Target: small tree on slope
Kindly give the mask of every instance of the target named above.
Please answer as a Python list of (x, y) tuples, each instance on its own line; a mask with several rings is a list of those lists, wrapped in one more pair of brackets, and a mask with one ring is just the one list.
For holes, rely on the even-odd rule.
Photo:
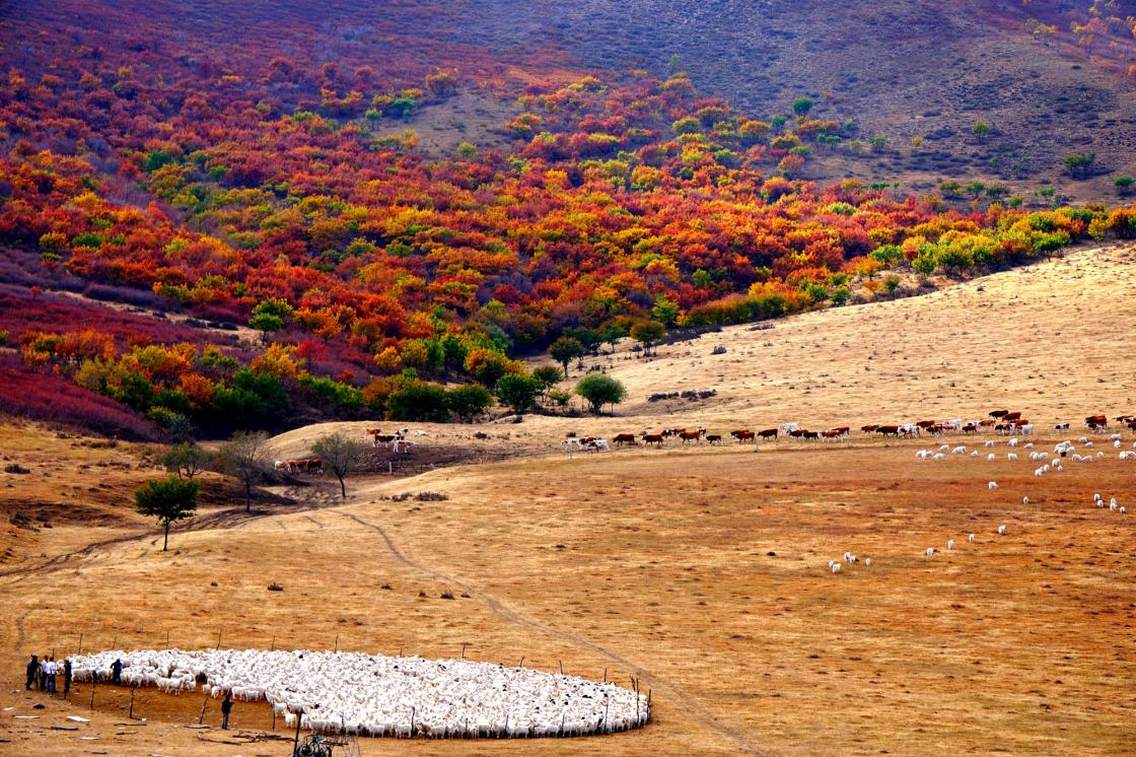
[(346, 498), (345, 480), (348, 475), (357, 470), (363, 459), (363, 448), (360, 443), (340, 432), (335, 432), (318, 439), (312, 446), (312, 452), (320, 458), (324, 466), (336, 476), (341, 486), (341, 497)]

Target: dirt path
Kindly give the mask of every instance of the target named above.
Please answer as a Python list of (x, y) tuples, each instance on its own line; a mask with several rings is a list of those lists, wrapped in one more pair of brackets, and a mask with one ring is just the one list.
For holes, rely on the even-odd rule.
[(425, 564), (407, 555), (380, 525), (367, 521), (351, 513), (341, 512), (339, 514), (379, 534), (391, 554), (400, 564), (458, 587), (475, 599), (482, 601), (497, 615), (506, 621), (561, 640), (594, 653), (635, 673), (637, 677), (681, 707), (684, 713), (692, 720), (732, 741), (738, 749), (748, 754), (762, 754), (739, 729), (718, 719), (697, 699), (677, 686), (638, 664), (631, 661), (587, 638), (571, 631), (549, 625), (528, 616), (475, 586), (437, 568)]

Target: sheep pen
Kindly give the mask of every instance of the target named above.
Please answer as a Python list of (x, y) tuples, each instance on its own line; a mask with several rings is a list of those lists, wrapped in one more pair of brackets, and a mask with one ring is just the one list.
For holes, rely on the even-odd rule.
[(645, 725), (650, 715), (649, 697), (611, 683), (597, 683), (579, 677), (469, 660), (433, 660), (342, 652), (234, 650), (167, 650), (108, 651), (71, 657), (75, 682), (110, 682), (114, 661), (121, 660), (120, 685), (132, 687), (152, 686), (172, 695), (200, 690), (215, 698), (230, 692), (234, 699), (250, 702), (265, 701), (291, 726), (299, 725), (316, 733), (345, 735), (444, 738), (581, 736), (630, 730)]

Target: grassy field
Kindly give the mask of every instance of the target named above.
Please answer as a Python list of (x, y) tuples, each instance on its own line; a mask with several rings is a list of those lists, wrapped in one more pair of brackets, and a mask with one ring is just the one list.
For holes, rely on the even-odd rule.
[[(70, 706), (54, 700), (38, 712), (20, 687), (27, 654), (95, 648), (185, 646), (307, 647), (484, 659), (625, 682), (635, 674), (653, 693), (654, 719), (646, 729), (603, 738), (533, 742), (361, 742), (362, 753), (788, 753), (961, 751), (1081, 754), (1131, 752), (1136, 608), (1132, 548), (1136, 518), (1092, 507), (1092, 494), (1132, 498), (1136, 462), (1118, 460), (1106, 437), (1095, 445), (1110, 456), (1035, 479), (1031, 460), (1009, 463), (1004, 439), (972, 456), (925, 463), (913, 454), (929, 442), (889, 442), (856, 435), (850, 443), (640, 449), (569, 458), (555, 450), (562, 435), (702, 424), (718, 431), (796, 420), (812, 427), (925, 417), (978, 416), (997, 405), (1023, 409), (1040, 427), (1037, 449), (1053, 449), (1052, 423), (1099, 411), (1118, 416), (1136, 396), (1131, 348), (1136, 313), (1124, 298), (1136, 278), (1132, 248), (1108, 247), (962, 285), (927, 297), (805, 315), (757, 331), (741, 327), (661, 349), (651, 361), (620, 351), (606, 359), (633, 394), (617, 419), (530, 418), (520, 425), (425, 426), (421, 455), (461, 447), (466, 462), (407, 478), (372, 475), (349, 482), (349, 499), (340, 504), (325, 480), (256, 501), (251, 516), (231, 489), (210, 496), (196, 522), (175, 532), (165, 555), (153, 527), (129, 512), (129, 490), (155, 471), (147, 448), (59, 436), (38, 427), (10, 424), (0, 429), (4, 456), (32, 472), (0, 475), (0, 505), (4, 512), (0, 592), (6, 611), (0, 626), (0, 751), (41, 754), (286, 754), (288, 744), (251, 737), (272, 730), (267, 706), (238, 705), (233, 733), (196, 728), (202, 697), (137, 692), (134, 710), (147, 724), (127, 720), (128, 693), (108, 687), (75, 689)], [(697, 403), (646, 403), (648, 392), (717, 388), (717, 397)], [(323, 426), (290, 432), (274, 441), (280, 455), (302, 452)], [(832, 576), (825, 563), (848, 550), (872, 559)], [(391, 493), (443, 492), (445, 501), (392, 501)], [(52, 730), (71, 713), (92, 718), (75, 731)], [(959, 547), (928, 559), (923, 552), (954, 538)], [(203, 720), (215, 728), (219, 714), (211, 700)]]

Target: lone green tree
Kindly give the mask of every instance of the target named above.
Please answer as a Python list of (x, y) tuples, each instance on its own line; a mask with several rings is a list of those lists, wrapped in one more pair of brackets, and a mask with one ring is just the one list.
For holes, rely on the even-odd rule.
[(585, 347), (579, 340), (573, 337), (563, 336), (554, 341), (549, 348), (549, 353), (552, 358), (562, 365), (565, 375), (569, 375), (568, 370), (569, 363), (574, 359), (581, 357), (585, 354)]
[(543, 384), (537, 379), (529, 375), (510, 374), (502, 377), (497, 383), (496, 388), (497, 399), (503, 404), (511, 408), (516, 415), (521, 415), (533, 406), (543, 390)]
[(167, 551), (169, 530), (173, 522), (191, 517), (196, 513), (196, 508), (199, 485), (196, 481), (184, 480), (174, 475), (164, 479), (150, 481), (135, 491), (134, 498), (137, 512), (145, 516), (158, 518), (164, 530), (163, 551)]
[(209, 453), (198, 445), (194, 443), (184, 443), (174, 445), (163, 455), (161, 462), (168, 472), (177, 474), (178, 478), (191, 479), (203, 469), (208, 461)]
[(268, 465), (266, 445), (269, 437), (265, 432), (238, 432), (222, 446), (218, 453), (218, 461), (222, 470), (239, 479), (245, 488), (246, 502), (246, 512), (251, 512), (252, 487), (263, 479), (268, 469)]
[(614, 405), (623, 401), (626, 396), (626, 390), (622, 383), (612, 377), (599, 373), (593, 373), (581, 379), (575, 387), (575, 392), (589, 402), (595, 415), (601, 413), (603, 405), (608, 404)]
[(340, 484), (342, 498), (346, 497), (345, 481), (348, 475), (359, 469), (364, 459), (364, 450), (362, 445), (356, 440), (340, 432), (335, 432), (319, 438), (312, 446), (312, 453), (320, 458), (324, 467), (335, 475)]

